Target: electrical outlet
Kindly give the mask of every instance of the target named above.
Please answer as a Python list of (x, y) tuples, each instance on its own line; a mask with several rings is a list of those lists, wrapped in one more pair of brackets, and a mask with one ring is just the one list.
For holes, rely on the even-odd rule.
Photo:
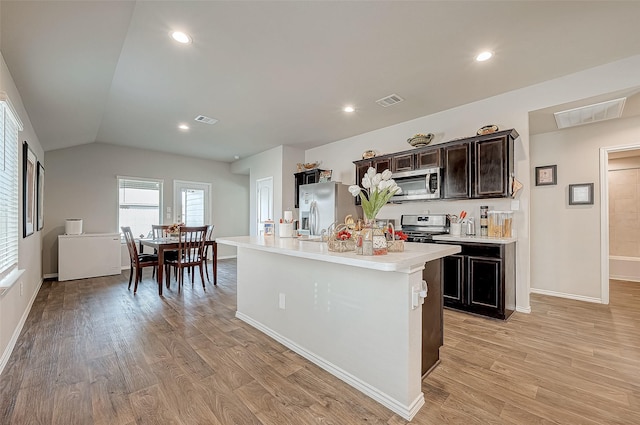
[(24, 282), (20, 281), (20, 296), (23, 296), (23, 283)]
[(284, 293), (280, 293), (279, 296), (279, 309), (285, 310), (286, 306), (286, 296)]

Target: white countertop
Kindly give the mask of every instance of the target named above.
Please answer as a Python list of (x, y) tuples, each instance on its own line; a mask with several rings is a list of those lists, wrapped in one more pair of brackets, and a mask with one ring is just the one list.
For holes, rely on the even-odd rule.
[(506, 244), (515, 243), (517, 240), (517, 238), (494, 238), (475, 236), (462, 236), (440, 235), (434, 235), (433, 240), (453, 243), (457, 242), (466, 243), (474, 243), (497, 244)]
[(404, 271), (412, 267), (453, 254), (461, 252), (460, 246), (450, 245), (415, 243), (405, 243), (405, 252), (391, 252), (386, 255), (372, 256), (357, 255), (353, 252), (338, 253), (329, 251), (326, 243), (294, 238), (260, 237), (239, 236), (241, 237), (220, 237), (216, 239), (216, 243), (271, 252), (281, 254), (327, 262), (384, 271)]

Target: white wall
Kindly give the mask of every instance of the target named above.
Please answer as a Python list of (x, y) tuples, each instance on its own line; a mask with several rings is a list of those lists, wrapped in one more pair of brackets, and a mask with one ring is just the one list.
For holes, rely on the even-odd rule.
[[(635, 117), (597, 123), (534, 136), (531, 140), (531, 166), (558, 164), (557, 185), (536, 187), (532, 192), (532, 214), (535, 219), (531, 226), (532, 242), (532, 269), (531, 286), (534, 291), (574, 295), (597, 301), (601, 299), (600, 263), (601, 245), (609, 243), (600, 239), (600, 223), (601, 213), (599, 175), (599, 148), (606, 147), (640, 145), (640, 118)], [(594, 205), (568, 206), (568, 185), (576, 183), (595, 183)]]
[[(321, 160), (324, 168), (330, 168), (344, 183), (354, 183), (355, 169), (351, 161), (359, 159), (365, 150), (374, 149), (383, 154), (407, 149), (406, 139), (418, 132), (436, 134), (435, 143), (472, 135), (484, 124), (496, 124), (502, 129), (515, 128), (521, 136), (516, 144), (515, 161), (516, 177), (525, 185), (518, 198), (520, 210), (514, 215), (517, 240), (517, 308), (521, 311), (529, 311), (529, 288), (543, 285), (587, 297), (599, 295), (599, 256), (592, 251), (587, 258), (572, 256), (570, 261), (559, 266), (566, 270), (578, 269), (588, 262), (589, 285), (576, 286), (555, 280), (540, 283), (538, 258), (543, 251), (547, 257), (559, 256), (563, 250), (582, 250), (582, 241), (578, 242), (571, 234), (561, 233), (562, 242), (557, 241), (559, 235), (553, 235), (555, 240), (551, 245), (530, 241), (530, 223), (539, 229), (548, 216), (540, 214), (537, 208), (530, 213), (532, 172), (531, 167), (528, 113), (532, 111), (584, 98), (640, 85), (640, 55), (623, 60), (448, 110), (308, 150), (305, 154), (306, 162)], [(480, 204), (509, 209), (509, 200), (492, 200), (480, 202), (456, 201), (425, 202), (384, 207), (380, 215), (389, 218), (399, 217), (404, 212), (411, 213), (424, 211), (457, 213), (463, 209), (472, 209), (476, 215)], [(581, 230), (582, 234), (599, 233), (599, 216), (590, 216), (588, 220), (588, 230)], [(589, 170), (598, 167), (598, 157), (589, 156), (586, 166)], [(556, 147), (549, 146), (548, 154), (554, 157)], [(598, 237), (582, 236), (598, 244)], [(574, 162), (573, 166), (580, 169), (585, 167)], [(529, 272), (535, 266), (537, 274)], [(515, 63), (513, 71), (519, 72)], [(535, 277), (535, 283), (529, 283)]]
[[(21, 280), (22, 290), (19, 283), (15, 285), (0, 298), (0, 371), (7, 359), (38, 291), (42, 282), (42, 257), (41, 252), (42, 232), (35, 230), (33, 234), (26, 238), (22, 238), (22, 228), (23, 224), (22, 215), (22, 171), (19, 172), (19, 257), (18, 268), (24, 270)], [(44, 153), (23, 105), (22, 100), (4, 60), (0, 52), (0, 90), (6, 93), (23, 124), (24, 129), (19, 134), (19, 168), (21, 171), (22, 158), (22, 141), (27, 141), (39, 160), (44, 164)]]
[(235, 173), (249, 173), (250, 210), (249, 214), (250, 226), (250, 235), (254, 236), (258, 233), (256, 216), (256, 181), (264, 178), (273, 177), (274, 196), (273, 202), (274, 208), (274, 222), (278, 222), (283, 215), (283, 210), (294, 210), (294, 180), (293, 175), (296, 171), (296, 164), (303, 161), (305, 151), (288, 146), (282, 145), (249, 157), (239, 160), (231, 164), (231, 171)]
[[(90, 233), (119, 232), (117, 220), (118, 208), (117, 175), (163, 179), (163, 205), (173, 207), (173, 180), (178, 180), (211, 183), (212, 217), (216, 236), (243, 235), (248, 234), (249, 182), (246, 176), (231, 173), (229, 164), (215, 161), (99, 143), (94, 143), (46, 152), (47, 163), (45, 189), (44, 267), (45, 275), (57, 273), (57, 236), (64, 233), (65, 218), (83, 218), (83, 232)], [(234, 247), (220, 246), (219, 257), (235, 255)]]

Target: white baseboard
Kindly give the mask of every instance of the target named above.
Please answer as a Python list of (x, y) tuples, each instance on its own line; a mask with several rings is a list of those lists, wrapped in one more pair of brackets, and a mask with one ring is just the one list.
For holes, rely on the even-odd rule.
[(27, 307), (24, 312), (10, 340), (0, 358), (0, 374), (3, 370), (7, 363), (14, 348), (18, 338), (21, 332), (35, 300), (43, 282), (43, 280), (41, 279), (29, 302)]
[(611, 279), (635, 282), (640, 282), (640, 257), (610, 256), (609, 259), (609, 278)]
[(53, 279), (58, 277), (58, 273), (52, 273), (48, 274), (44, 274), (43, 279), (47, 280), (48, 279)]
[(226, 259), (237, 258), (237, 255), (230, 255), (226, 256), (222, 256), (218, 257), (218, 260), (222, 260)]
[(425, 403), (423, 392), (409, 405), (405, 405), (374, 387), (347, 372), (339, 367), (307, 350), (285, 337), (240, 312), (236, 312), (236, 317), (269, 336), (306, 359), (317, 365), (373, 399), (391, 410), (405, 419), (409, 421), (416, 415), (419, 410)]
[(531, 307), (524, 307), (516, 306), (516, 311), (519, 312), (529, 314), (531, 313)]
[(589, 297), (578, 295), (559, 292), (541, 289), (531, 288), (529, 293), (534, 293), (543, 295), (547, 295), (557, 297), (570, 299), (587, 302), (594, 303), (602, 304), (602, 299), (600, 298)]
[(610, 279), (613, 280), (625, 281), (634, 282), (640, 282), (640, 278), (639, 280), (636, 276), (624, 276), (610, 275)]

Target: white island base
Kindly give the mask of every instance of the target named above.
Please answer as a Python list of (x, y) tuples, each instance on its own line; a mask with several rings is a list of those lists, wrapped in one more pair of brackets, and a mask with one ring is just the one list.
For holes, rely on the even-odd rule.
[(460, 251), (460, 246), (427, 244), (407, 244), (405, 252), (373, 257), (359, 256), (354, 253), (330, 253), (324, 243), (285, 238), (270, 238), (235, 237), (219, 238), (216, 242), (237, 247), (237, 317), (275, 339), (287, 347), (371, 397), (405, 419), (411, 420), (425, 402), (421, 389), (421, 348), (422, 306), (413, 307), (415, 293), (421, 290), (422, 273), (425, 263)]

